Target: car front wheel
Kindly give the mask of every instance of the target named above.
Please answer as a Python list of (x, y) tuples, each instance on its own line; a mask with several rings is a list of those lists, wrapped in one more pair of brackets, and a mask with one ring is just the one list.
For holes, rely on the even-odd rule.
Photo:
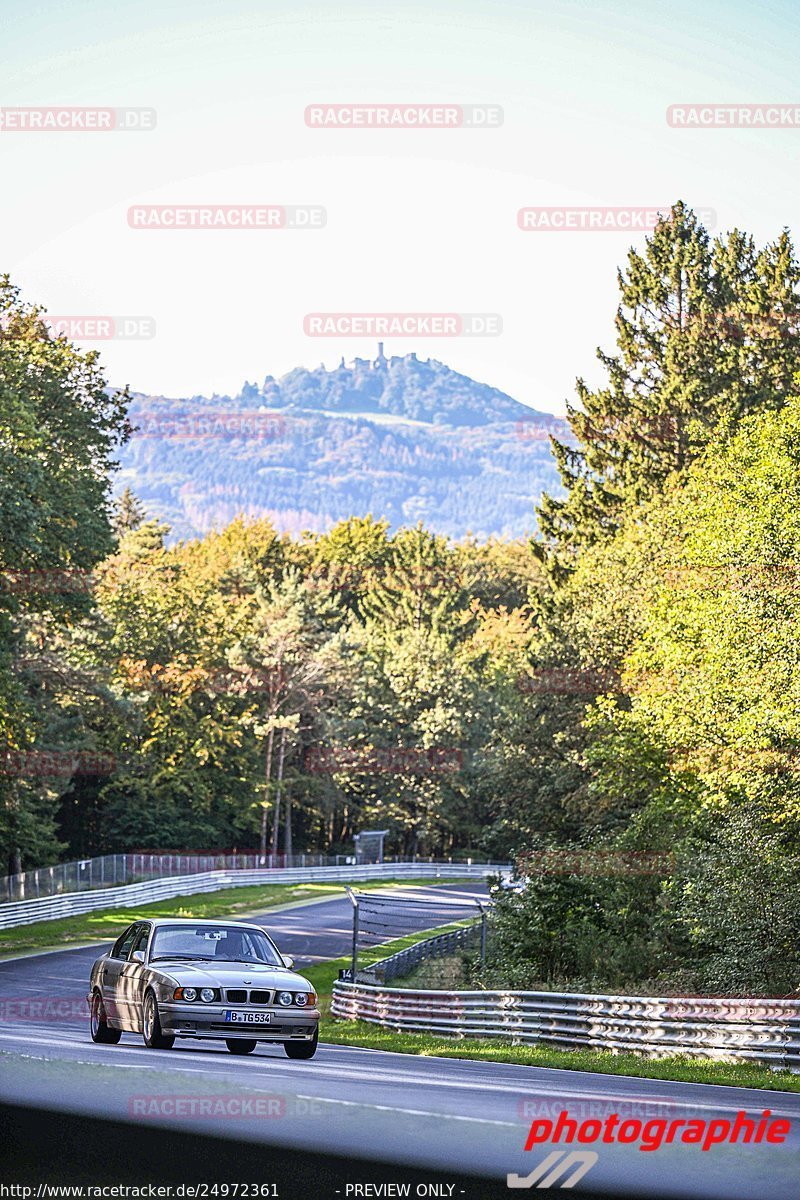
[(175, 1040), (174, 1036), (164, 1035), (161, 1028), (159, 1013), (155, 997), (151, 991), (145, 995), (143, 1017), (143, 1039), (146, 1047), (157, 1049), (172, 1049)]
[(117, 1044), (121, 1037), (121, 1032), (108, 1026), (103, 1002), (100, 994), (96, 991), (92, 996), (90, 1012), (90, 1030), (92, 1039), (95, 1043), (106, 1044)]
[(315, 1055), (318, 1045), (318, 1028), (315, 1032), (312, 1040), (307, 1042), (285, 1042), (284, 1045), (285, 1052), (290, 1059), (301, 1060), (311, 1059)]
[(256, 1040), (242, 1039), (226, 1039), (226, 1045), (230, 1053), (237, 1055), (246, 1055), (252, 1053), (256, 1048), (257, 1044)]

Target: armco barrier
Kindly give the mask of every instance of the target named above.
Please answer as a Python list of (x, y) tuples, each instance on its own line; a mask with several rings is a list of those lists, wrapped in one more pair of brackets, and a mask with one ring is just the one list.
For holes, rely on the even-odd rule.
[(446, 1037), (509, 1038), (517, 1042), (543, 1043), (564, 1047), (633, 1052), (652, 1058), (678, 1054), (729, 1061), (749, 1061), (800, 1071), (800, 1000), (765, 999), (653, 998), (536, 992), (488, 991), (421, 991), (339, 982), (334, 985), (332, 1012), (338, 1018), (355, 1019), (406, 1032), (436, 1033)]
[(310, 882), (365, 882), (376, 879), (479, 879), (491, 874), (507, 873), (512, 869), (504, 864), (463, 865), (427, 863), (380, 864), (348, 867), (284, 868), (205, 872), (194, 875), (160, 879), (129, 885), (23, 901), (0, 904), (0, 929), (77, 915), (104, 908), (144, 904), (172, 897), (213, 891), (232, 887), (259, 884), (286, 884)]
[(449, 956), (480, 941), (481, 926), (480, 922), (452, 931), (419, 941), (408, 947), (370, 965), (359, 972), (359, 980), (376, 983), (384, 983), (411, 973), (422, 962), (433, 958)]
[[(306, 868), (328, 866), (368, 865), (374, 861), (372, 857), (340, 854), (326, 855), (304, 852), (288, 855), (284, 852), (261, 855), (255, 852), (169, 853), (153, 853), (139, 851), (93, 857), (34, 868), (17, 874), (0, 876), (0, 902), (18, 901), (166, 878), (223, 870)], [(433, 858), (406, 857), (391, 855), (381, 859), (382, 863), (436, 862)], [(467, 865), (473, 865), (474, 857), (467, 857)]]
[[(3, 901), (18, 901), (135, 883), (153, 879), (198, 874), (212, 871), (266, 868), (340, 866), (355, 863), (356, 859), (343, 855), (328, 856), (304, 853), (289, 856), (284, 853), (261, 856), (255, 852), (230, 854), (222, 853), (159, 854), (144, 852), (131, 852), (86, 858), (31, 869), (17, 874), (0, 876), (0, 895)], [(392, 862), (405, 860), (392, 857)]]

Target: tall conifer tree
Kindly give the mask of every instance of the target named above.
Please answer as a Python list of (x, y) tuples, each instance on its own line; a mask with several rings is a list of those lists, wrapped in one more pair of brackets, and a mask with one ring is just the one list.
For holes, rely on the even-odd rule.
[(542, 541), (534, 544), (535, 553), (548, 565), (556, 581), (570, 568), (581, 548), (616, 533), (626, 510), (657, 493), (673, 473), (681, 471), (700, 454), (715, 427), (731, 427), (744, 415), (759, 408), (780, 406), (792, 392), (793, 376), (800, 366), (800, 269), (787, 231), (759, 251), (751, 237), (736, 231), (712, 241), (693, 211), (679, 201), (656, 226), (643, 251), (629, 250), (627, 270), (617, 272), (621, 298), (615, 319), (617, 353), (597, 352), (608, 382), (593, 391), (582, 378), (576, 384), (579, 406), (568, 406), (568, 420), (575, 442), (550, 441), (567, 495), (562, 499), (544, 495), (538, 511)]

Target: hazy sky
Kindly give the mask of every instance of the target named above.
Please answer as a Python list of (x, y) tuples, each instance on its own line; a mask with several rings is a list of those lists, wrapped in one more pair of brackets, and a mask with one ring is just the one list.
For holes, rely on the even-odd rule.
[[(137, 106), (158, 111), (153, 132), (0, 132), (3, 188), (0, 263), (31, 298), (58, 315), (148, 315), (157, 329), (153, 339), (98, 342), (112, 382), (167, 395), (236, 391), (243, 380), (374, 353), (375, 339), (314, 339), (304, 334), (304, 315), (316, 311), (499, 313), (505, 327), (498, 338), (387, 338), (387, 352), (429, 354), (538, 408), (562, 412), (577, 373), (597, 378), (593, 349), (611, 345), (617, 266), (642, 234), (520, 232), (515, 215), (524, 206), (665, 206), (678, 197), (716, 212), (720, 230), (739, 225), (765, 241), (798, 221), (800, 130), (683, 130), (667, 127), (666, 110), (671, 103), (799, 102), (800, 5), (788, 3), (547, 3), (513, 0), (289, 3), (285, 0), (140, 0), (134, 5), (104, 0), (0, 2), (1, 106)], [(305, 107), (324, 102), (493, 104), (505, 111), (501, 128), (351, 130), (307, 128)], [(325, 206), (328, 225), (320, 230), (140, 230), (127, 225), (131, 205), (264, 204)]]

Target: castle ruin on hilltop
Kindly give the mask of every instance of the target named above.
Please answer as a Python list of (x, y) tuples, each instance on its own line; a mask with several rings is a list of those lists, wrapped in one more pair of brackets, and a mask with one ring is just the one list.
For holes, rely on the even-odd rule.
[(387, 359), (384, 353), (384, 342), (379, 340), (377, 357), (371, 360), (355, 357), (348, 363), (342, 355), (338, 370), (354, 369), (382, 371), (401, 363), (407, 359), (413, 362), (419, 361), (415, 352), (411, 352), (404, 356), (394, 355)]

